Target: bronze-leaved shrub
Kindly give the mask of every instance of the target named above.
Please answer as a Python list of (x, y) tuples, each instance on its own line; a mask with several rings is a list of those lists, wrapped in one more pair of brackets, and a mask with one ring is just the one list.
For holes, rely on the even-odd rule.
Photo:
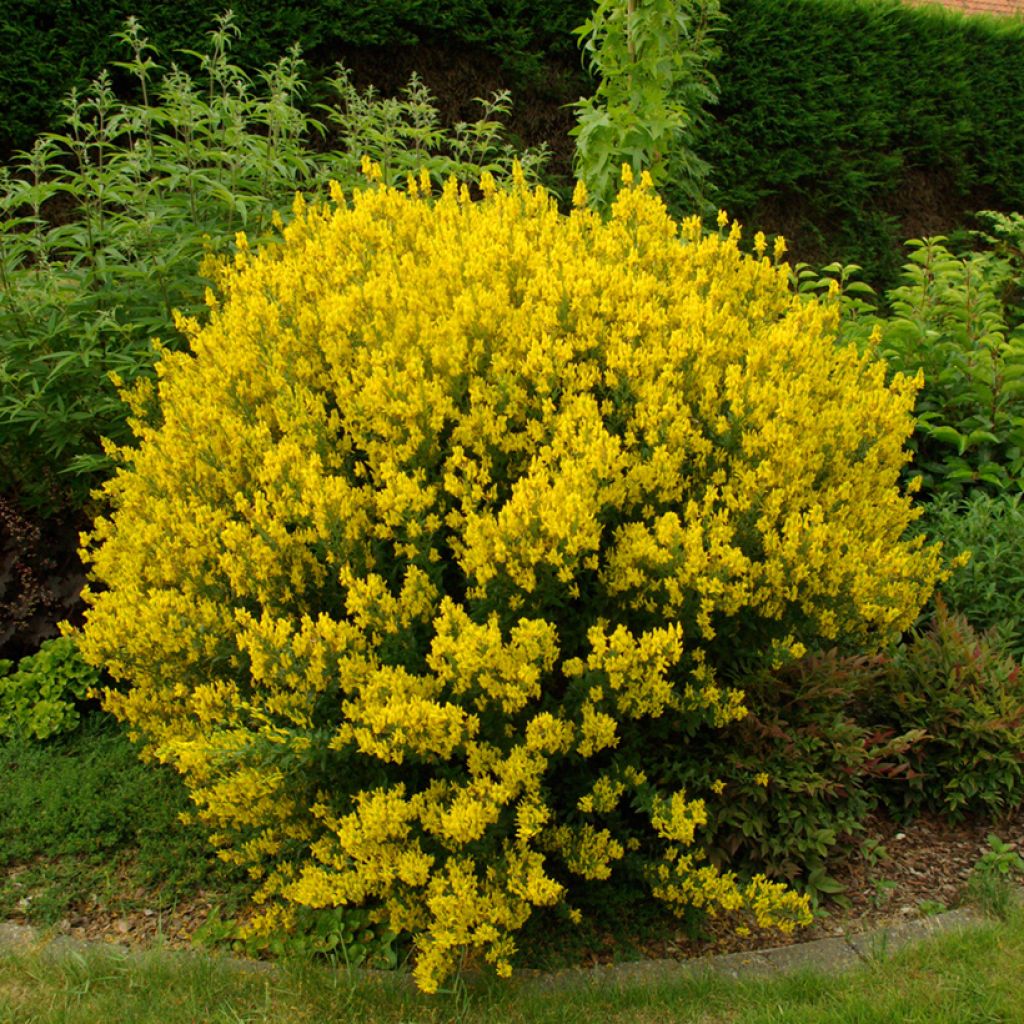
[(761, 876), (745, 881), (709, 865), (698, 840), (717, 766), (707, 765), (707, 790), (683, 792), (661, 784), (660, 763), (687, 757), (688, 737), (743, 716), (742, 694), (715, 680), (736, 654), (782, 661), (818, 637), (873, 645), (910, 625), (940, 572), (938, 550), (902, 538), (915, 513), (898, 483), (917, 384), (834, 342), (834, 312), (791, 295), (786, 268), (739, 252), (737, 227), (704, 237), (699, 222), (674, 223), (646, 182), (624, 187), (606, 223), (586, 208), (581, 188), (571, 215), (521, 181), (505, 192), (484, 176), (480, 202), (453, 182), (435, 199), (414, 179), (404, 191), (380, 185), (311, 209), (300, 202), (279, 246), (253, 254), (244, 244), (222, 278), (207, 327), (185, 322), (193, 351), (163, 355), (157, 383), (132, 393), (136, 441), (107, 490), (113, 512), (98, 522), (87, 548), (96, 582), (81, 649), (125, 684), (108, 692), (106, 705), (183, 774), (222, 854), (262, 878), (262, 929), (286, 926), (289, 906), (364, 905), (417, 941), (417, 982), (434, 990), (467, 946), (507, 973), (516, 933), (537, 906), (561, 904), (571, 916), (573, 878), (602, 879), (641, 865), (655, 895), (673, 905), (751, 911), (759, 925), (789, 928), (810, 918), (806, 900)]

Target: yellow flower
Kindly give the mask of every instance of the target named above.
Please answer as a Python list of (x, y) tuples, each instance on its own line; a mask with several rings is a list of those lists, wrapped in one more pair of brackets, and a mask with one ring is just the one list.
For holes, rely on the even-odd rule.
[[(635, 189), (629, 164), (609, 220), (585, 208), (582, 188), (568, 216), (517, 167), (507, 188), (484, 176), (478, 202), (454, 179), (435, 190), (426, 170), (397, 190), (368, 159), (365, 186), (310, 206), (298, 194), (279, 241), (259, 252), (240, 238), (235, 260), (216, 266), (208, 316), (178, 318), (190, 351), (162, 351), (155, 376), (127, 394), (137, 444), (122, 452), (85, 550), (95, 582), (78, 648), (115, 678), (104, 705), (145, 741), (147, 752), (179, 770), (221, 856), (251, 872), (267, 929), (293, 920), (296, 906), (365, 906), (417, 945), (416, 983), (434, 992), (470, 948), (503, 974), (515, 955), (515, 936), (535, 910), (572, 897), (567, 879), (610, 879), (627, 856), (671, 906), (747, 911), (762, 925), (789, 929), (808, 920), (807, 900), (762, 878), (744, 886), (700, 857), (705, 802), (658, 788), (665, 745), (650, 738), (723, 726), (744, 716), (743, 693), (724, 685), (716, 659), (737, 620), (781, 663), (801, 655), (803, 638), (876, 646), (910, 626), (943, 571), (937, 548), (904, 538), (917, 513), (899, 483), (920, 380), (890, 375), (882, 362), (836, 341), (838, 309), (791, 293), (787, 269), (741, 251), (741, 228), (722, 212), (710, 236), (696, 217), (677, 225), (647, 182)], [(643, 836), (616, 834), (625, 803), (650, 812)]]

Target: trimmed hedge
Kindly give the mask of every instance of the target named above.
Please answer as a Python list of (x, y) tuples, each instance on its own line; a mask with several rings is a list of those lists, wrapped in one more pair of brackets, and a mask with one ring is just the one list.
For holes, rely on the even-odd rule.
[(903, 191), (909, 174), (918, 169), (955, 196), (984, 195), (987, 205), (1024, 206), (1024, 20), (964, 15), (937, 7), (907, 7), (895, 0), (730, 0), (724, 5), (731, 18), (722, 39), (725, 54), (717, 69), (722, 93), (715, 121), (700, 154), (711, 162), (720, 203), (739, 216), (765, 221), (781, 209), (790, 223), (769, 225), (793, 231), (793, 222), (816, 225), (826, 240), (824, 251), (895, 273), (902, 228), (894, 214), (914, 211)]

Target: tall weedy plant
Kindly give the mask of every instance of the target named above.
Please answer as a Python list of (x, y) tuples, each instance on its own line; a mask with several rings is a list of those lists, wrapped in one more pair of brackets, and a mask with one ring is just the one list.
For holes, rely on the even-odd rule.
[[(218, 19), (203, 51), (185, 51), (195, 70), (157, 64), (159, 56), (133, 18), (118, 37), (129, 52), (117, 66), (135, 81), (139, 103), (119, 100), (105, 71), (85, 94), (68, 96), (64, 128), (42, 136), (9, 167), (0, 167), (0, 491), (11, 490), (23, 507), (46, 512), (83, 505), (111, 468), (102, 439), (121, 445), (131, 437), (117, 386), (153, 376), (153, 337), (172, 349), (183, 345), (173, 314), (204, 317), (205, 281), (198, 271), (205, 257), (230, 257), (237, 231), (258, 242), (273, 236), (296, 193), (323, 194), (330, 179), (350, 189), (363, 181), (359, 166), (364, 156), (380, 162), (389, 183), (424, 169), (436, 186), (448, 176), (476, 180), (485, 171), (507, 179), (517, 156), (527, 177), (534, 175), (545, 154), (515, 151), (501, 121), (511, 106), (507, 92), (493, 96), (477, 122), (443, 126), (432, 96), (416, 76), (397, 98), (356, 90), (343, 66), (330, 81), (334, 102), (319, 105), (326, 122), (306, 112), (304, 65), (295, 47), (253, 79), (230, 59), (239, 34), (230, 12)], [(341, 147), (328, 152), (312, 143), (329, 128)]]
[(714, 37), (724, 19), (718, 0), (599, 0), (590, 19), (576, 30), (587, 63), (599, 82), (595, 94), (574, 104), (578, 123), (572, 133), (576, 140), (575, 170), (598, 208), (606, 208), (616, 192), (620, 165), (628, 162), (635, 172), (649, 170), (656, 185), (677, 213), (702, 212), (710, 167), (693, 149), (695, 131), (706, 121), (706, 107), (717, 101), (718, 87), (709, 65), (719, 52)]

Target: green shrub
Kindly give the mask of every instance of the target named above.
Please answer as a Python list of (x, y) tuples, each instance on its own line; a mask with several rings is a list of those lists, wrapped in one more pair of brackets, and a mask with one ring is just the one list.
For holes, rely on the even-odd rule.
[[(119, 101), (105, 72), (85, 96), (69, 95), (64, 130), (42, 136), (11, 172), (0, 172), (0, 468), (25, 505), (52, 512), (55, 483), (65, 485), (65, 497), (78, 507), (110, 467), (101, 439), (121, 445), (130, 436), (116, 388), (153, 375), (153, 337), (172, 349), (182, 345), (172, 314), (201, 315), (206, 282), (196, 271), (204, 257), (229, 255), (238, 230), (259, 241), (275, 233), (276, 210), (289, 207), (296, 190), (317, 194), (330, 179), (354, 185), (364, 155), (379, 156), (390, 176), (425, 167), (438, 181), (453, 173), (464, 177), (508, 173), (513, 158), (496, 117), (508, 112), (508, 96), (496, 95), (479, 122), (441, 129), (430, 93), (415, 78), (403, 96), (389, 100), (355, 90), (342, 67), (332, 80), (338, 102), (325, 113), (346, 148), (330, 153), (316, 152), (311, 141), (325, 126), (299, 108), (305, 85), (302, 63), (294, 50), (260, 73), (258, 85), (228, 58), (239, 32), (229, 15), (212, 31), (196, 77), (175, 66), (162, 72), (154, 62), (157, 55), (134, 20), (120, 36), (130, 59), (121, 66), (136, 80), (141, 102)], [(526, 172), (536, 167), (538, 155), (525, 154)], [(55, 202), (65, 209), (58, 219), (50, 219)]]
[(908, 754), (917, 777), (904, 792), (905, 804), (912, 808), (928, 807), (958, 818), (971, 811), (991, 816), (1014, 812), (1024, 801), (1024, 675), (995, 632), (977, 633), (963, 616), (949, 612), (941, 598), (936, 600), (936, 614), (925, 629), (915, 632), (912, 639), (895, 650), (884, 689), (875, 705), (878, 716), (898, 729), (924, 729), (926, 740)]
[(860, 277), (860, 266), (833, 263), (819, 271), (799, 263), (792, 274), (799, 292), (812, 296), (824, 291), (837, 298), (842, 320), (839, 336), (885, 359), (894, 374), (922, 375), (923, 383), (916, 405), (917, 423), (911, 446), (915, 456), (908, 475), (919, 478), (924, 499), (943, 493), (962, 495), (978, 489), (1015, 494), (1024, 486), (1024, 321), (1020, 304), (1024, 267), (1018, 246), (1024, 238), (1017, 215), (987, 214), (999, 234), (978, 233), (981, 251), (953, 252), (941, 236), (906, 242), (910, 252), (897, 286), (886, 292), (882, 301)]
[(1021, 606), (1021, 595), (1024, 590), (1024, 513), (1020, 495), (975, 493), (963, 497), (940, 495), (926, 505), (924, 515), (917, 527), (930, 538), (941, 541), (945, 552), (954, 558), (970, 551), (969, 561), (953, 568), (950, 576), (941, 586), (942, 596), (950, 611), (963, 616), (975, 627), (983, 630), (996, 629), (1010, 652), (1019, 660), (1024, 654), (1024, 610)]
[(962, 491), (978, 485), (1019, 491), (1024, 484), (1024, 324), (1014, 322), (1003, 298), (1012, 282), (1012, 271), (1006, 261), (986, 252), (955, 256), (940, 237), (910, 241), (910, 262), (904, 267), (901, 284), (886, 295), (892, 312), (883, 322), (879, 352), (895, 370), (912, 373), (920, 367), (926, 380), (917, 405), (915, 472), (922, 475), (925, 491)]
[(101, 673), (83, 661), (73, 637), (68, 636), (45, 641), (37, 653), (21, 659), (16, 668), (8, 661), (0, 661), (0, 740), (31, 738), (41, 740), (76, 728), (80, 720), (80, 707), (93, 689), (101, 685)]
[(700, 860), (707, 788), (692, 793), (661, 779), (666, 750), (686, 759), (692, 736), (743, 716), (739, 694), (724, 682), (739, 656), (782, 663), (819, 638), (876, 647), (912, 623), (942, 570), (936, 548), (902, 538), (917, 512), (899, 484), (915, 386), (834, 340), (835, 311), (792, 296), (786, 267), (738, 251), (739, 230), (705, 233), (697, 218), (676, 225), (646, 181), (623, 189), (608, 221), (581, 206), (563, 215), (550, 196), (520, 179), (507, 191), (485, 176), (479, 203), (453, 180), (435, 203), (420, 186), (334, 192), (336, 207), (299, 208), (281, 243), (226, 267), (209, 325), (187, 324), (193, 354), (167, 354), (158, 381), (131, 394), (139, 440), (105, 490), (114, 511), (97, 522), (88, 552), (99, 587), (87, 595), (86, 656), (118, 679), (105, 703), (185, 773), (201, 814), (228, 857), (259, 874), (268, 909), (254, 928), (286, 928), (297, 906), (363, 905), (417, 939), (419, 984), (435, 989), (469, 946), (507, 972), (516, 934), (536, 907), (567, 904), (577, 879), (601, 881), (632, 870), (669, 906), (747, 908), (763, 926), (807, 921), (807, 901), (756, 874), (749, 882)]
[[(724, 798), (708, 802), (707, 846), (713, 863), (760, 866), (772, 876), (797, 883), (817, 896), (835, 893), (839, 889), (828, 873), (836, 859), (853, 850), (867, 818), (878, 806), (884, 790), (899, 791), (913, 775), (907, 753), (923, 740), (924, 730), (878, 725), (872, 709), (890, 668), (887, 656), (841, 656), (835, 651), (807, 656), (783, 668), (737, 677), (749, 714), (720, 733), (705, 737), (697, 762), (716, 765), (717, 780), (712, 785)], [(684, 767), (691, 772), (678, 780), (689, 786), (707, 786), (707, 781), (693, 773), (693, 764), (665, 758), (665, 771), (670, 774)]]

